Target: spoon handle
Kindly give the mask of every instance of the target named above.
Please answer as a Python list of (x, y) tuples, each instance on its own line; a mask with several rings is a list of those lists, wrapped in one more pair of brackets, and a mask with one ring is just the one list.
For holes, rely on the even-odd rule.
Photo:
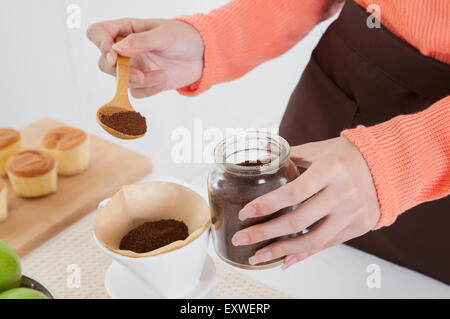
[[(116, 95), (114, 100), (122, 106), (130, 105), (128, 94), (129, 79), (130, 69), (130, 58), (118, 55), (117, 59), (116, 70), (117, 76), (117, 80)], [(119, 36), (115, 39), (115, 43), (120, 41), (124, 38)]]

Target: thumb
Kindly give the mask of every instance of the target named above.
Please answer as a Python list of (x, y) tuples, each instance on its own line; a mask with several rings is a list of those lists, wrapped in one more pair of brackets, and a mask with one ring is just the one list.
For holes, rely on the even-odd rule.
[(151, 30), (143, 32), (130, 34), (122, 40), (114, 44), (112, 47), (116, 52), (123, 56), (130, 57), (134, 57), (138, 56), (143, 53), (149, 51), (158, 51), (162, 50), (166, 48), (168, 44), (168, 37), (164, 33), (164, 29), (160, 28), (156, 28)]

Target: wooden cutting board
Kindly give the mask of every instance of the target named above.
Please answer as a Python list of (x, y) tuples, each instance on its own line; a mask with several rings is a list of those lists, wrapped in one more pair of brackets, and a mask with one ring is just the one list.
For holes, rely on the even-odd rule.
[[(16, 195), (7, 180), (9, 214), (7, 219), (0, 224), (0, 238), (12, 246), (21, 257), (96, 208), (100, 201), (112, 195), (120, 186), (138, 181), (150, 173), (152, 168), (151, 160), (144, 156), (126, 149), (95, 136), (91, 135), (91, 163), (88, 169), (79, 175), (68, 177), (58, 177), (58, 189), (57, 193), (44, 197), (33, 199), (25, 199)], [(32, 124), (22, 130), (22, 136), (23, 148), (39, 148), (43, 137), (48, 130), (64, 124), (55, 120), (46, 118)]]

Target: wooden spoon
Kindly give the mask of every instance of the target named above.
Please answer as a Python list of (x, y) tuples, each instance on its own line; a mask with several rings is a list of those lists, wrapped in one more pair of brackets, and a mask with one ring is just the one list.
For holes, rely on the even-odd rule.
[[(142, 137), (146, 133), (139, 135), (129, 135), (114, 129), (104, 124), (101, 120), (101, 116), (109, 116), (115, 113), (124, 112), (135, 112), (139, 114), (132, 106), (129, 100), (128, 93), (128, 89), (130, 69), (130, 58), (121, 56), (118, 56), (116, 69), (117, 71), (117, 83), (115, 97), (109, 102), (98, 109), (96, 116), (98, 124), (106, 131), (110, 134), (121, 139), (136, 139)], [(115, 43), (120, 41), (124, 38), (119, 36), (115, 39)]]

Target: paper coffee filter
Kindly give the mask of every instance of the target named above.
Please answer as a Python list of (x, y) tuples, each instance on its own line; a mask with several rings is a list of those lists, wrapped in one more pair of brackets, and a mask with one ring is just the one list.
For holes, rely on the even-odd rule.
[[(145, 257), (159, 255), (185, 246), (201, 235), (210, 226), (210, 212), (205, 200), (198, 194), (190, 189), (175, 183), (156, 181), (152, 181), (140, 184), (123, 186), (111, 199), (96, 216), (94, 223), (94, 233), (100, 243), (110, 250), (121, 255), (132, 257)], [(172, 219), (183, 221), (188, 227), (189, 236), (183, 241), (179, 240), (163, 247), (146, 253), (137, 253), (127, 250), (119, 250), (121, 239), (132, 229), (137, 227), (145, 222), (161, 220), (162, 219)]]

